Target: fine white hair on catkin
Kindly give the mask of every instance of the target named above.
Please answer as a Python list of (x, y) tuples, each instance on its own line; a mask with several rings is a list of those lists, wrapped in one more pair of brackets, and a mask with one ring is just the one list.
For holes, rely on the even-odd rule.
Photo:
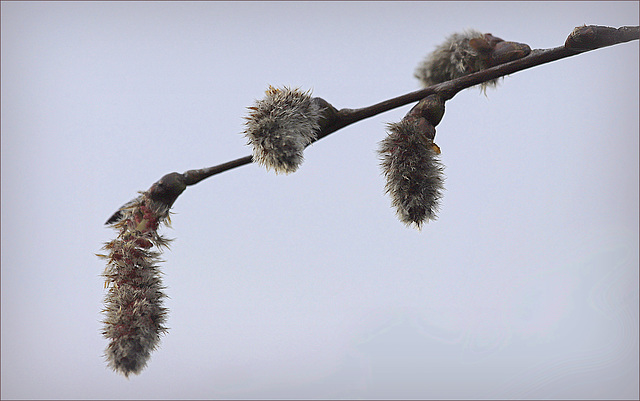
[[(484, 34), (473, 29), (469, 29), (461, 33), (455, 33), (451, 35), (422, 61), (415, 70), (414, 75), (421, 83), (425, 87), (448, 81), (488, 68), (489, 66), (488, 60), (470, 44), (470, 40), (484, 38)], [(487, 87), (495, 87), (500, 79), (495, 79), (480, 84), (481, 89), (486, 90)]]
[(415, 121), (405, 119), (397, 123), (388, 124), (388, 136), (380, 142), (379, 152), (382, 170), (386, 180), (385, 190), (390, 196), (398, 217), (402, 222), (409, 226), (415, 225), (419, 230), (424, 222), (437, 219), (436, 214), (439, 208), (439, 203), (444, 187), (443, 166), (440, 162), (433, 142), (420, 132)]
[(249, 107), (250, 112), (246, 118), (244, 135), (253, 149), (253, 160), (269, 169), (274, 169), (276, 173), (291, 173), (296, 171), (302, 162), (304, 149), (316, 139), (319, 128), (319, 121), (322, 114), (322, 109), (317, 103), (312, 101), (309, 91), (303, 92), (298, 89), (291, 89), (287, 87), (277, 88), (270, 86), (267, 90), (264, 98), (255, 102), (254, 106)]

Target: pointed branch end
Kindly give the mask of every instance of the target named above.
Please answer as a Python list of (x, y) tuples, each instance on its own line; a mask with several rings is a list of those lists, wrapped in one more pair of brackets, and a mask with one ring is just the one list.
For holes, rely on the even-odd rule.
[(620, 28), (616, 28), (604, 26), (588, 25), (584, 25), (575, 28), (567, 38), (565, 42), (565, 47), (573, 50), (580, 51), (592, 50), (597, 48), (609, 46), (621, 43), (640, 39), (640, 27), (636, 26), (625, 26)]

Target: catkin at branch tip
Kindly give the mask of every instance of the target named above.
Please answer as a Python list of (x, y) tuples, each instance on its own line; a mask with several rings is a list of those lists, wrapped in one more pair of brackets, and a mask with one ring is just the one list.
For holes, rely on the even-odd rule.
[(105, 355), (109, 367), (127, 377), (131, 374), (139, 374), (145, 367), (152, 351), (158, 347), (161, 335), (168, 330), (165, 326), (167, 310), (163, 305), (164, 294), (158, 265), (160, 252), (153, 250), (168, 246), (169, 240), (158, 234), (157, 230), (160, 224), (168, 224), (169, 206), (151, 200), (146, 191), (138, 197), (121, 209), (122, 218), (112, 225), (119, 233), (117, 238), (105, 244), (103, 249), (108, 250), (108, 255), (97, 255), (107, 260), (107, 266), (103, 274), (108, 290), (105, 299), (103, 336), (109, 340)]
[(322, 110), (319, 105), (311, 100), (310, 91), (303, 92), (298, 89), (291, 89), (287, 87), (277, 88), (270, 86), (264, 98), (255, 102), (254, 106), (248, 108), (250, 111), (245, 123), (246, 127), (244, 133), (253, 150), (253, 160), (269, 169), (274, 169), (276, 173), (291, 173), (296, 171), (302, 162), (304, 149), (316, 139)]
[(400, 122), (388, 124), (389, 135), (380, 142), (379, 152), (382, 170), (386, 180), (385, 190), (390, 196), (398, 218), (408, 226), (415, 225), (419, 230), (423, 223), (436, 219), (443, 188), (443, 167), (438, 158), (435, 144), (420, 131), (415, 121), (404, 119)]

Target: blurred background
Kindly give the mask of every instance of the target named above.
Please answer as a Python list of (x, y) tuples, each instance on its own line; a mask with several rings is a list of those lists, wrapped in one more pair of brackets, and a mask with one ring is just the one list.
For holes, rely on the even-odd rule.
[(290, 176), (276, 175), (256, 165), (242, 166), (188, 188), (174, 204), (173, 226), (163, 232), (175, 240), (162, 259), (170, 329), (142, 374), (126, 379), (107, 369), (102, 355), (107, 343), (101, 335), (104, 262), (94, 255), (116, 233), (102, 224), (116, 209), (167, 173), (216, 165), (251, 153), (242, 134), (245, 111), (271, 85), (300, 87), (340, 108), (361, 108), (420, 88), (412, 71), (450, 33), (472, 28), (540, 49), (561, 46), (574, 27), (585, 24), (614, 26), (638, 25), (638, 2), (10, 2), (1, 4), (1, 183), (1, 398), (28, 399), (439, 398), (638, 398), (638, 132), (638, 41), (608, 47), (512, 74), (495, 90), (466, 89), (450, 101), (436, 138), (446, 170), (445, 192), (438, 220), (418, 231), (399, 223), (385, 193), (376, 150), (388, 123), (401, 120), (411, 104), (350, 126), (308, 147), (302, 168)]

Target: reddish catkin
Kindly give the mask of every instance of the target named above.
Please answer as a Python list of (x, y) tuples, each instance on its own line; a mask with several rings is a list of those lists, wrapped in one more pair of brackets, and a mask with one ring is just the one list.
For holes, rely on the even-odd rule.
[(117, 238), (105, 244), (104, 249), (109, 251), (107, 255), (97, 255), (107, 260), (107, 266), (103, 274), (108, 292), (105, 297), (104, 321), (103, 335), (110, 341), (104, 353), (109, 367), (127, 377), (131, 374), (139, 374), (145, 367), (152, 351), (158, 347), (161, 335), (168, 330), (165, 326), (167, 310), (163, 305), (164, 294), (158, 265), (161, 248), (168, 246), (169, 241), (156, 232), (161, 224), (169, 225), (169, 207), (163, 203), (152, 200), (147, 192), (143, 192), (140, 196), (127, 204), (119, 211), (121, 218), (110, 225), (119, 231)]

